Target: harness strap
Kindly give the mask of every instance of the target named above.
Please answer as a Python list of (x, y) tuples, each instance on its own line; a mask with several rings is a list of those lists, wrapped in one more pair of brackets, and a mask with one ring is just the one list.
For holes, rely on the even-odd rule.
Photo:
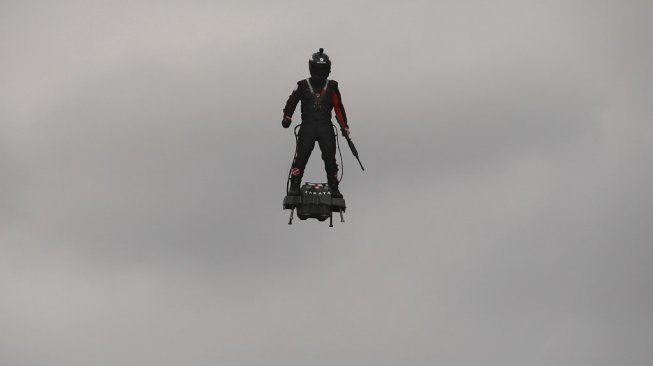
[(312, 96), (315, 101), (318, 102), (323, 98), (326, 93), (326, 88), (327, 90), (329, 80), (327, 79), (326, 78), (325, 84), (319, 98), (315, 96), (317, 95), (316, 94), (311, 84), (309, 78), (305, 79), (307, 83)]

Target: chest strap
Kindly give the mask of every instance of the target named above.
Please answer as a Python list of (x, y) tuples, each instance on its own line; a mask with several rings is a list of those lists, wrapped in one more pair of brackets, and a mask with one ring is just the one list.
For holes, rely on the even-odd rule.
[(329, 80), (327, 79), (325, 82), (325, 84), (319, 98), (317, 97), (315, 92), (308, 78), (306, 79), (305, 79), (307, 83), (312, 96), (315, 100), (316, 102), (323, 98), (326, 93), (326, 91), (328, 84)]

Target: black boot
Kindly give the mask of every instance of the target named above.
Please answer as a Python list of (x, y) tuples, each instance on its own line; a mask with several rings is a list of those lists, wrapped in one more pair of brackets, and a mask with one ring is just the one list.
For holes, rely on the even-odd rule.
[(290, 187), (288, 193), (288, 195), (292, 196), (296, 196), (300, 195), (300, 190), (301, 178), (299, 177), (292, 177), (290, 180)]
[(329, 182), (329, 185), (331, 193), (331, 197), (334, 198), (342, 198), (343, 196), (339, 190), (338, 186), (339, 186), (338, 182)]

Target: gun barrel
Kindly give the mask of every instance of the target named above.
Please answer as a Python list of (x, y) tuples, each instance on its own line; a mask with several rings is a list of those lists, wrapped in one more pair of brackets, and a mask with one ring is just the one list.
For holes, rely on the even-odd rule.
[(352, 152), (358, 161), (360, 166), (363, 171), (365, 170), (361, 162), (359, 157), (358, 152), (353, 142), (349, 137), (350, 136), (345, 136), (345, 137)]
[(356, 148), (352, 141), (349, 137), (346, 137), (348, 144), (354, 156), (358, 157), (358, 153)]

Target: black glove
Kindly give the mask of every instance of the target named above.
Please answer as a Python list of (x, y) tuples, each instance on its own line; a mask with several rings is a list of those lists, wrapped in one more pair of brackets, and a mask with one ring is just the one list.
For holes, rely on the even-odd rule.
[(291, 119), (284, 116), (284, 117), (281, 123), (284, 128), (288, 128), (291, 124)]

